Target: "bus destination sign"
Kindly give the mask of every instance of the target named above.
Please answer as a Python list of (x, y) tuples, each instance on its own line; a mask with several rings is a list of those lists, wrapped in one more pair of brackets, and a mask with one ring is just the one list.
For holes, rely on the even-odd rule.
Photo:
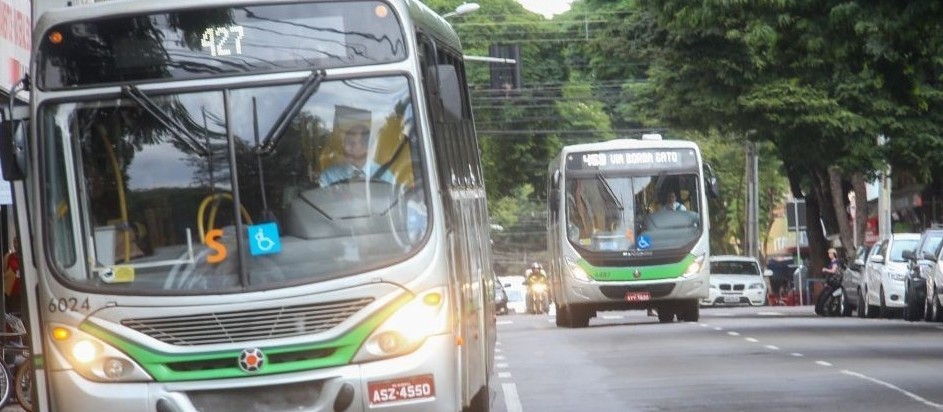
[(620, 150), (573, 153), (569, 154), (566, 160), (568, 170), (614, 170), (689, 169), (698, 166), (694, 150), (685, 148), (681, 149), (663, 149)]

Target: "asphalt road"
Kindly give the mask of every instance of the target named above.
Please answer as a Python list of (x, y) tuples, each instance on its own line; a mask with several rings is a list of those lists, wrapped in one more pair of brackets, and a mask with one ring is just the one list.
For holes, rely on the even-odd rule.
[(943, 325), (883, 319), (825, 318), (814, 316), (812, 307), (704, 308), (698, 323), (659, 324), (656, 318), (646, 316), (644, 311), (604, 312), (584, 329), (557, 328), (551, 315), (509, 315), (498, 317), (498, 351), (492, 390), (492, 409), (499, 412), (542, 411), (725, 411), (943, 411)]

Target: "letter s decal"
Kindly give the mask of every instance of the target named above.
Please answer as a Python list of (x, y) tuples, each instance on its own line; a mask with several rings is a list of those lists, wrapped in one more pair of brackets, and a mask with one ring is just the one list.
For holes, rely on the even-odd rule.
[(223, 232), (221, 229), (214, 229), (207, 232), (204, 241), (209, 247), (217, 252), (216, 254), (207, 255), (207, 263), (218, 263), (226, 259), (227, 253), (226, 247), (217, 241), (218, 238), (222, 236)]

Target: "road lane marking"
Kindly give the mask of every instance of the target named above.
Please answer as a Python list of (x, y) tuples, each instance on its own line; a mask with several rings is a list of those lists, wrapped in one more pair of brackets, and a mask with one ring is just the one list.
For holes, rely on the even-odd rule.
[(760, 316), (784, 316), (784, 313), (780, 312), (757, 312), (757, 315)]
[(780, 348), (774, 345), (767, 345), (764, 347), (770, 350), (779, 350)]
[(511, 373), (509, 372), (499, 372), (498, 375), (498, 377), (503, 379), (507, 379), (511, 378)]
[(721, 327), (714, 327), (714, 330), (717, 331), (721, 331), (724, 329)]
[(704, 327), (709, 327), (709, 325), (705, 323), (699, 323), (699, 326)]
[(516, 385), (513, 383), (503, 383), (502, 387), (504, 394), (505, 404), (507, 412), (523, 412), (522, 406), (518, 395)]
[(728, 335), (733, 336), (737, 336), (741, 335), (739, 333), (734, 331), (730, 331), (729, 333), (728, 331)]
[(625, 318), (623, 316), (619, 315), (603, 315), (601, 318), (605, 320), (612, 320)]
[(513, 321), (509, 321), (510, 320), (506, 321), (497, 321), (496, 324), (499, 325), (506, 325), (513, 324)]
[(502, 355), (495, 355), (495, 360), (505, 360), (505, 357)]
[(834, 366), (830, 363), (825, 361), (820, 360), (815, 362), (817, 365), (829, 367)]
[(745, 340), (752, 343), (757, 343), (758, 341), (757, 339), (750, 337), (746, 337)]
[(800, 353), (794, 353), (796, 352), (792, 353), (791, 352), (791, 356), (796, 357), (803, 357), (804, 355)]
[(908, 397), (929, 407), (939, 410), (943, 410), (943, 405), (932, 402), (913, 393), (905, 390), (894, 385), (860, 373), (846, 370), (840, 371), (844, 374), (866, 380), (880, 385), (903, 394)]
[(496, 363), (496, 367), (499, 368), (505, 368), (509, 367), (509, 364), (507, 363)]

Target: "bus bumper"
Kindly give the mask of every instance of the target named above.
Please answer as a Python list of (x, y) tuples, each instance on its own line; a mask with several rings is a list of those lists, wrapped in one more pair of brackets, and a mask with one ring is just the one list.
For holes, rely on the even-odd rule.
[(436, 335), (428, 338), (421, 348), (405, 356), (361, 364), (292, 373), (241, 378), (167, 383), (106, 383), (89, 381), (71, 370), (49, 372), (51, 399), (54, 411), (151, 411), (155, 412), (270, 411), (330, 411), (339, 410), (352, 412), (378, 410), (391, 411), (460, 411), (461, 397), (456, 368), (458, 351), (452, 335)]
[[(650, 307), (649, 302), (687, 300), (694, 299), (699, 301), (709, 295), (709, 273), (699, 273), (688, 277), (665, 280), (620, 282), (608, 281), (582, 281), (574, 279), (568, 279), (568, 285), (564, 289), (567, 304), (604, 304), (618, 306), (622, 306), (627, 309)], [(641, 296), (646, 296), (643, 292), (648, 292), (647, 299), (637, 300)]]

